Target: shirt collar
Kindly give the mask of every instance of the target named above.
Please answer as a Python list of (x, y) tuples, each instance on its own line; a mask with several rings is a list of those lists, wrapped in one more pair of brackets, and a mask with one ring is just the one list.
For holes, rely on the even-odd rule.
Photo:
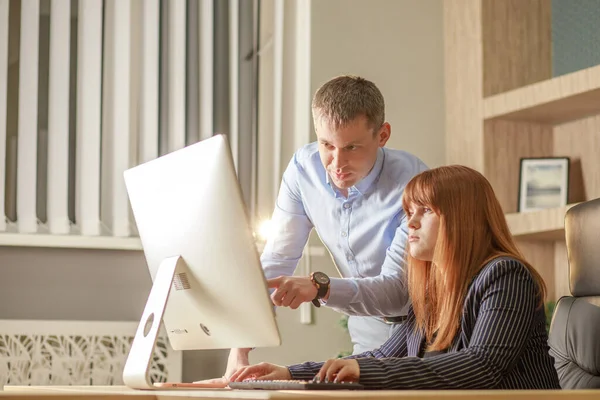
[[(379, 148), (378, 151), (377, 158), (374, 165), (369, 174), (356, 184), (349, 189), (349, 193), (353, 191), (356, 191), (362, 195), (371, 187), (378, 177), (382, 169), (385, 156), (383, 148)], [(331, 184), (330, 177), (326, 170), (326, 182), (334, 191), (337, 195), (338, 190)]]

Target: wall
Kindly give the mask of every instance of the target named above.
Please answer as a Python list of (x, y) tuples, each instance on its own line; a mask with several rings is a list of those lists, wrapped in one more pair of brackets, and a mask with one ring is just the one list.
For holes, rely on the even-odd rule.
[[(151, 286), (151, 282), (142, 251), (133, 251), (0, 247), (0, 265), (2, 269), (2, 279), (0, 279), (0, 319), (53, 320), (110, 321), (138, 321), (142, 313)], [(225, 368), (225, 353), (219, 350), (202, 352), (185, 352), (183, 358), (184, 378), (191, 380), (201, 377), (211, 377)]]
[(575, 2), (567, 0), (552, 0), (552, 58), (553, 77), (573, 72), (600, 64), (600, 25), (598, 21), (600, 14), (600, 2), (593, 0), (580, 0)]
[(2, 268), (2, 276), (0, 290), (0, 319), (57, 319), (133, 321), (141, 316), (146, 297), (152, 283), (146, 268), (142, 253), (138, 251), (122, 251), (38, 248), (0, 247), (0, 264)]
[(312, 2), (312, 88), (314, 93), (322, 83), (337, 75), (346, 74), (360, 75), (374, 82), (381, 89), (386, 101), (386, 118), (393, 128), (388, 147), (406, 150), (418, 156), (431, 168), (445, 163), (443, 50), (442, 29), (442, 1), (437, 0), (317, 0)]

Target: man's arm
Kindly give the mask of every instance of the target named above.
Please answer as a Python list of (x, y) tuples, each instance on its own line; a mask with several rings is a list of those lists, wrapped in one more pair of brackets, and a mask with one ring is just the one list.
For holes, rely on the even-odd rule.
[(386, 255), (379, 275), (374, 277), (356, 278), (331, 278), (330, 290), (326, 305), (340, 312), (351, 315), (397, 316), (402, 314), (409, 301), (405, 261), (405, 250), (408, 234), (406, 218), (403, 213), (397, 218), (401, 218), (401, 222), (389, 247), (386, 251)]

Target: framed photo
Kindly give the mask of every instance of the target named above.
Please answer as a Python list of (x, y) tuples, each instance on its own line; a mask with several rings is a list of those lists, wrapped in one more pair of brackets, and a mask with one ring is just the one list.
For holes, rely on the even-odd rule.
[(522, 158), (520, 165), (518, 211), (523, 212), (565, 206), (568, 200), (569, 172), (570, 159), (567, 157), (556, 157), (552, 158)]

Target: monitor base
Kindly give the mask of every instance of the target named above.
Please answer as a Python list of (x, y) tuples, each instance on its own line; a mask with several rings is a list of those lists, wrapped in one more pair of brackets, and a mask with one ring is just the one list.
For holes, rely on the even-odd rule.
[(162, 320), (176, 271), (185, 267), (185, 262), (180, 255), (163, 259), (158, 269), (132, 344), (123, 372), (123, 381), (126, 386), (136, 389), (158, 389), (153, 384), (149, 376), (149, 371)]

